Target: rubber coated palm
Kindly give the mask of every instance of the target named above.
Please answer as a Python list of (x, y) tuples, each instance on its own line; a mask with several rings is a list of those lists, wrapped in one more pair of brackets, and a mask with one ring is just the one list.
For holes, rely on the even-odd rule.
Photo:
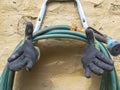
[(109, 71), (113, 70), (113, 61), (112, 60), (108, 58), (103, 54), (95, 48), (94, 40), (95, 42), (94, 37), (94, 35), (92, 30), (88, 29), (86, 31), (86, 35), (88, 39), (88, 40), (85, 51), (83, 55), (82, 60), (83, 66), (85, 70), (85, 75), (87, 78), (91, 77), (91, 72), (95, 73), (95, 74), (99, 75), (103, 74), (105, 70)]

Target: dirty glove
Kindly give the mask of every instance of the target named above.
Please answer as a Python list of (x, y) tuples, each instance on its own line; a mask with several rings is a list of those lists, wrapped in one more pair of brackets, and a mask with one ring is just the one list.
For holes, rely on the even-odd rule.
[(105, 70), (109, 71), (113, 70), (113, 61), (107, 57), (102, 53), (96, 49), (95, 44), (95, 40), (94, 35), (92, 30), (88, 29), (86, 31), (86, 35), (88, 39), (85, 51), (82, 58), (82, 63), (85, 70), (85, 75), (88, 79), (89, 78), (91, 77), (91, 72), (95, 73), (95, 74), (99, 75), (103, 74)]
[(33, 66), (36, 62), (37, 58), (38, 60), (39, 54), (39, 49), (35, 47), (34, 46), (32, 42), (32, 38), (33, 28), (33, 24), (29, 22), (28, 24), (27, 22), (25, 33), (25, 40), (22, 46), (15, 52), (9, 57), (8, 62), (8, 68), (13, 71), (17, 71), (20, 70), (25, 67), (28, 69), (26, 70), (31, 70)]

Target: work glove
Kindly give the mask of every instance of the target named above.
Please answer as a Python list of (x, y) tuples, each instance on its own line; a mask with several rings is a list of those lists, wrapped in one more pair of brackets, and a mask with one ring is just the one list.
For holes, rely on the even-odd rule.
[(109, 71), (113, 70), (113, 61), (109, 58), (107, 57), (96, 48), (95, 44), (95, 40), (93, 31), (89, 29), (87, 29), (86, 32), (87, 39), (88, 39), (84, 54), (83, 53), (82, 60), (83, 67), (85, 70), (85, 76), (88, 78), (92, 77), (91, 76), (91, 72), (92, 72), (98, 75), (102, 75), (106, 69), (106, 71)]
[(30, 22), (28, 22), (26, 26), (25, 33), (25, 39), (23, 45), (9, 57), (8, 62), (8, 68), (13, 71), (17, 71), (20, 70), (25, 67), (27, 70), (31, 70), (34, 65), (36, 62), (40, 54), (39, 51), (39, 49), (33, 45), (32, 40), (33, 26), (34, 25)]

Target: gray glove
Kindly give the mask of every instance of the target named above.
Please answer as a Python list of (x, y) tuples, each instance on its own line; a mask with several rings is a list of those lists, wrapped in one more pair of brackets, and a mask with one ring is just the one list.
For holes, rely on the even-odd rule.
[(94, 35), (92, 30), (88, 29), (86, 31), (86, 35), (88, 39), (85, 51), (82, 58), (82, 63), (85, 70), (85, 76), (88, 78), (92, 77), (91, 76), (91, 72), (95, 73), (95, 74), (99, 75), (103, 74), (105, 70), (110, 71), (114, 70), (113, 69), (113, 61), (107, 57), (102, 53), (95, 48), (94, 40), (95, 42), (94, 37)]
[(8, 62), (8, 68), (13, 71), (17, 71), (20, 70), (25, 67), (29, 70), (32, 69), (33, 65), (35, 64), (37, 59), (38, 59), (39, 53), (39, 49), (38, 49), (35, 47), (34, 46), (32, 42), (32, 38), (33, 28), (33, 24), (29, 22), (28, 24), (27, 22), (25, 33), (25, 40), (23, 45), (14, 53), (9, 57)]

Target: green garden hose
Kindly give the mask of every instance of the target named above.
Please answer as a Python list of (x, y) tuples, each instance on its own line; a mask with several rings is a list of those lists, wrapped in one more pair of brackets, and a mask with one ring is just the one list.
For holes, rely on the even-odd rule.
[[(83, 33), (78, 32), (74, 31), (71, 31), (69, 26), (60, 25), (58, 26), (54, 26), (45, 28), (41, 30), (37, 31), (33, 34), (34, 40), (33, 38), (33, 42), (44, 39), (57, 38), (65, 38), (78, 40), (86, 42), (87, 40), (86, 35)], [(114, 67), (114, 70), (110, 72), (105, 71), (102, 77), (101, 83), (100, 90), (120, 90), (119, 83), (115, 69)], [(0, 90), (12, 90), (13, 86), (14, 79), (15, 73), (15, 72), (9, 70), (7, 66), (7, 63), (0, 78)], [(101, 42), (97, 41), (97, 44), (101, 52), (107, 56), (107, 57), (111, 58), (107, 49)], [(17, 46), (15, 50), (13, 51), (16, 51), (23, 43), (23, 41), (21, 41)]]

